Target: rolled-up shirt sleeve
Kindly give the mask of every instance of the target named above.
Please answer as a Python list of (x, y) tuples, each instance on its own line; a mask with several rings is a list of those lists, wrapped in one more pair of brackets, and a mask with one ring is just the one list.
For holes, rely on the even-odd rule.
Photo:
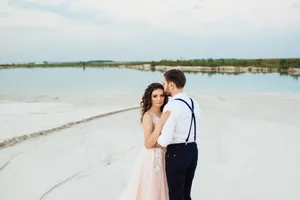
[(170, 104), (164, 108), (164, 111), (170, 110), (171, 112), (170, 116), (164, 125), (162, 129), (161, 134), (158, 139), (157, 141), (162, 147), (166, 147), (172, 142), (175, 129), (177, 120), (176, 111), (174, 106), (171, 105), (173, 104)]

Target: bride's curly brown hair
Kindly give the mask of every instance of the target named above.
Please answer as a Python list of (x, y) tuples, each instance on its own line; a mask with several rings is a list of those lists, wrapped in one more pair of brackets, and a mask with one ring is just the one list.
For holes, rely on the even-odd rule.
[[(144, 94), (140, 103), (141, 107), (141, 123), (143, 118), (143, 117), (146, 112), (151, 108), (152, 104), (152, 94), (154, 90), (158, 89), (162, 89), (164, 91), (163, 85), (159, 83), (152, 83), (146, 88)], [(166, 105), (168, 101), (168, 98), (165, 94), (165, 97), (163, 105), (161, 106), (161, 110), (162, 112), (165, 105)]]

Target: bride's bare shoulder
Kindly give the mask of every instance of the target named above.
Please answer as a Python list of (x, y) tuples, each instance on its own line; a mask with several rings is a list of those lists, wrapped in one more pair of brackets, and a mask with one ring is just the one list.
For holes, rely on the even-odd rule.
[(147, 112), (143, 115), (143, 123), (147, 123), (152, 122), (153, 118), (153, 115), (151, 113)]

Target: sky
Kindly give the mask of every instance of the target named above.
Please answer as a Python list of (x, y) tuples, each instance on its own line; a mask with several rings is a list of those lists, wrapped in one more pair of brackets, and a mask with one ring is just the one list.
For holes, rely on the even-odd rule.
[(300, 57), (300, 0), (146, 0), (27, 0), (0, 0), (0, 63), (8, 63), (50, 61), (73, 61), (96, 60), (135, 61), (145, 61), (167, 59), (235, 58), (291, 58)]

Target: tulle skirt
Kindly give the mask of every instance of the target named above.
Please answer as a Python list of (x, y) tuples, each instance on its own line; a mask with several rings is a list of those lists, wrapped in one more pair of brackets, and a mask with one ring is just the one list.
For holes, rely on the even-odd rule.
[(131, 174), (127, 183), (118, 200), (169, 200), (168, 190), (165, 169), (165, 149), (160, 148), (156, 148), (148, 149), (144, 148), (138, 156), (134, 162)]

